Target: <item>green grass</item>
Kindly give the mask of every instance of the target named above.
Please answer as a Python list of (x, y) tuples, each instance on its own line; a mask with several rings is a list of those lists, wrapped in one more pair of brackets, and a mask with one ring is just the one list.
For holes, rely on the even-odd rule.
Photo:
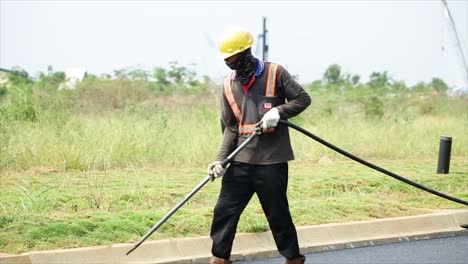
[[(213, 159), (221, 142), (221, 134), (219, 122), (218, 96), (211, 94), (192, 96), (172, 96), (148, 98), (144, 101), (111, 111), (95, 110), (74, 110), (69, 114), (50, 117), (51, 112), (66, 110), (52, 109), (37, 110), (38, 122), (26, 122), (0, 119), (0, 170), (25, 170), (42, 166), (51, 167), (56, 170), (105, 170), (118, 168), (176, 166), (181, 167), (205, 166)], [(386, 102), (385, 116), (378, 119), (366, 117), (359, 102), (342, 96), (329, 103), (326, 96), (312, 94), (314, 103), (298, 117), (292, 121), (331, 142), (363, 157), (381, 159), (434, 158), (437, 154), (440, 135), (449, 135), (453, 137), (452, 155), (457, 156), (468, 156), (468, 140), (466, 136), (468, 124), (468, 101), (464, 98), (451, 98), (443, 97), (419, 99), (417, 95), (406, 97), (389, 98)], [(334, 153), (317, 145), (295, 131), (292, 136), (298, 159), (302, 161), (318, 160), (324, 155), (339, 157)], [(328, 107), (332, 107), (332, 114), (323, 111)]]
[[(130, 106), (123, 109), (116, 109), (110, 112), (88, 113), (78, 113), (58, 123), (55, 119), (31, 122), (4, 121), (5, 125), (0, 127), (0, 149), (0, 170), (25, 170), (36, 167), (45, 166), (52, 167), (57, 170), (82, 170), (95, 169), (104, 170), (112, 168), (151, 167), (164, 165), (169, 166), (189, 166), (205, 164), (214, 157), (221, 139), (220, 127), (217, 115), (216, 104), (209, 106), (209, 100), (216, 102), (216, 98), (205, 98), (194, 96), (172, 97), (155, 98), (134, 106)], [(182, 110), (175, 110), (178, 106)]]
[[(56, 172), (43, 168), (20, 173), (13, 172), (2, 174), (0, 189), (2, 194), (0, 205), (0, 246), (4, 252), (16, 253), (38, 250), (109, 244), (120, 242), (135, 242), (205, 177), (205, 168), (120, 169), (104, 171)], [(335, 160), (330, 164), (307, 163), (295, 161), (290, 164), (290, 176), (288, 193), (292, 215), (297, 226), (421, 214), (436, 210), (465, 207), (416, 189), (351, 161)], [(436, 160), (389, 160), (376, 162), (388, 169), (438, 190), (463, 199), (468, 200), (467, 162), (464, 157), (452, 158), (451, 173), (447, 175), (435, 175)], [(158, 230), (150, 238), (155, 239), (208, 235), (214, 206), (221, 185), (219, 180), (208, 184)], [(268, 224), (255, 195), (240, 220), (238, 232), (260, 232), (268, 230)]]

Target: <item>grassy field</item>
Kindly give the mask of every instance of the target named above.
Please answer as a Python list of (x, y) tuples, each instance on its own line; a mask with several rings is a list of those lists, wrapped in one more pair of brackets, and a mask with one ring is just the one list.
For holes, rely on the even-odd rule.
[[(150, 92), (136, 82), (91, 83), (75, 91), (54, 92), (37, 89), (11, 94), (1, 100), (0, 108), (0, 251), (14, 253), (46, 249), (65, 248), (136, 241), (204, 177), (207, 164), (213, 160), (221, 142), (219, 119), (219, 90), (211, 89), (189, 95), (163, 95)], [(314, 102), (301, 116), (289, 120), (340, 147), (390, 170), (443, 192), (467, 200), (468, 196), (468, 102), (467, 97), (450, 97), (432, 93), (400, 92), (377, 92), (366, 88), (340, 91), (315, 90), (308, 87)], [(292, 214), (297, 225), (304, 225), (419, 214), (447, 208), (464, 208), (459, 205), (420, 191), (348, 160), (296, 132), (291, 131), (296, 160), (290, 163), (289, 195)], [(219, 191), (220, 180), (209, 184), (153, 235), (151, 239), (188, 236), (208, 235), (214, 205)], [(255, 196), (240, 220), (239, 232), (258, 232), (268, 230), (268, 225)], [(440, 135), (453, 136), (451, 169), (448, 175), (435, 175)], [(324, 157), (332, 163), (318, 163)]]
[[(38, 120), (34, 122), (0, 119), (0, 170), (26, 170), (31, 168), (44, 166), (59, 170), (81, 170), (164, 166), (203, 167), (213, 159), (221, 141), (221, 134), (218, 111), (218, 94), (209, 94), (202, 95), (149, 97), (139, 102), (116, 108), (107, 109), (100, 101), (86, 107), (81, 106), (88, 103), (88, 96), (82, 96), (71, 103), (58, 100), (47, 107), (38, 105), (36, 113)], [(436, 158), (438, 149), (438, 140), (441, 135), (449, 135), (453, 137), (453, 156), (468, 156), (468, 100), (464, 98), (452, 98), (443, 96), (431, 97), (415, 95), (408, 98), (403, 94), (396, 97), (382, 98), (385, 103), (384, 115), (379, 118), (366, 115), (363, 104), (357, 99), (333, 95), (312, 94), (314, 102), (306, 111), (291, 121), (364, 158), (386, 159), (427, 158)], [(336, 156), (337, 155), (316, 145), (298, 133), (293, 133), (292, 139), (295, 145), (298, 160), (308, 161), (317, 160), (324, 155)]]
[[(109, 244), (119, 242), (135, 242), (145, 233), (198, 183), (206, 176), (203, 168), (187, 169), (168, 168), (156, 169), (130, 169), (105, 171), (55, 172), (42, 168), (19, 173), (10, 173), (2, 175), (2, 195), (0, 219), (0, 248), (5, 252), (17, 253), (38, 250)], [(289, 195), (291, 211), (296, 225), (307, 225), (419, 214), (446, 208), (464, 208), (462, 206), (416, 189), (350, 161), (333, 161), (327, 164), (291, 162), (290, 167)], [(220, 187), (220, 180), (208, 184), (154, 234), (150, 239), (208, 235), (213, 210)], [(468, 199), (467, 163), (465, 158), (458, 157), (452, 160), (451, 174), (447, 175), (434, 174), (436, 164), (434, 160), (379, 161), (378, 164), (428, 186), (463, 199)], [(254, 197), (242, 217), (238, 228), (239, 232), (259, 232), (268, 230), (268, 225), (256, 197)]]

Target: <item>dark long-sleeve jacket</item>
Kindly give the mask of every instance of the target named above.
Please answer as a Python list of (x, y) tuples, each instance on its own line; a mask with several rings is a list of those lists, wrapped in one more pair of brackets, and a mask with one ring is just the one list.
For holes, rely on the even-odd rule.
[[(260, 121), (265, 113), (273, 107), (278, 109), (281, 119), (287, 119), (296, 116), (307, 108), (311, 103), (311, 98), (306, 92), (281, 65), (266, 62), (258, 61), (254, 82), (246, 92), (239, 80), (232, 75), (225, 80), (221, 101), (221, 121), (224, 128), (222, 145), (215, 160), (223, 160), (250, 135), (244, 129)], [(288, 161), (295, 158), (291, 147), (288, 127), (280, 123), (271, 133), (266, 133), (254, 138), (233, 160), (251, 164), (274, 164)]]

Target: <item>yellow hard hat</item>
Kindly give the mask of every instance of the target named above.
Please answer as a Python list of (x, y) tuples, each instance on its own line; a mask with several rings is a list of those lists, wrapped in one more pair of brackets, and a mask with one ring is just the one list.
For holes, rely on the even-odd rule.
[(249, 48), (253, 45), (254, 40), (252, 34), (244, 29), (236, 28), (230, 28), (224, 32), (221, 36), (219, 43), (219, 48), (220, 54), (223, 59), (227, 58), (243, 51)]

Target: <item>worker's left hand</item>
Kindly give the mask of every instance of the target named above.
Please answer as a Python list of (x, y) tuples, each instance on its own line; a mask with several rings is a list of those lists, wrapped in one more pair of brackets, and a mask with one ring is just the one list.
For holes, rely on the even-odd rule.
[(280, 119), (280, 117), (278, 109), (274, 107), (275, 108), (270, 109), (267, 113), (266, 112), (262, 119), (262, 126), (263, 130), (276, 127)]

